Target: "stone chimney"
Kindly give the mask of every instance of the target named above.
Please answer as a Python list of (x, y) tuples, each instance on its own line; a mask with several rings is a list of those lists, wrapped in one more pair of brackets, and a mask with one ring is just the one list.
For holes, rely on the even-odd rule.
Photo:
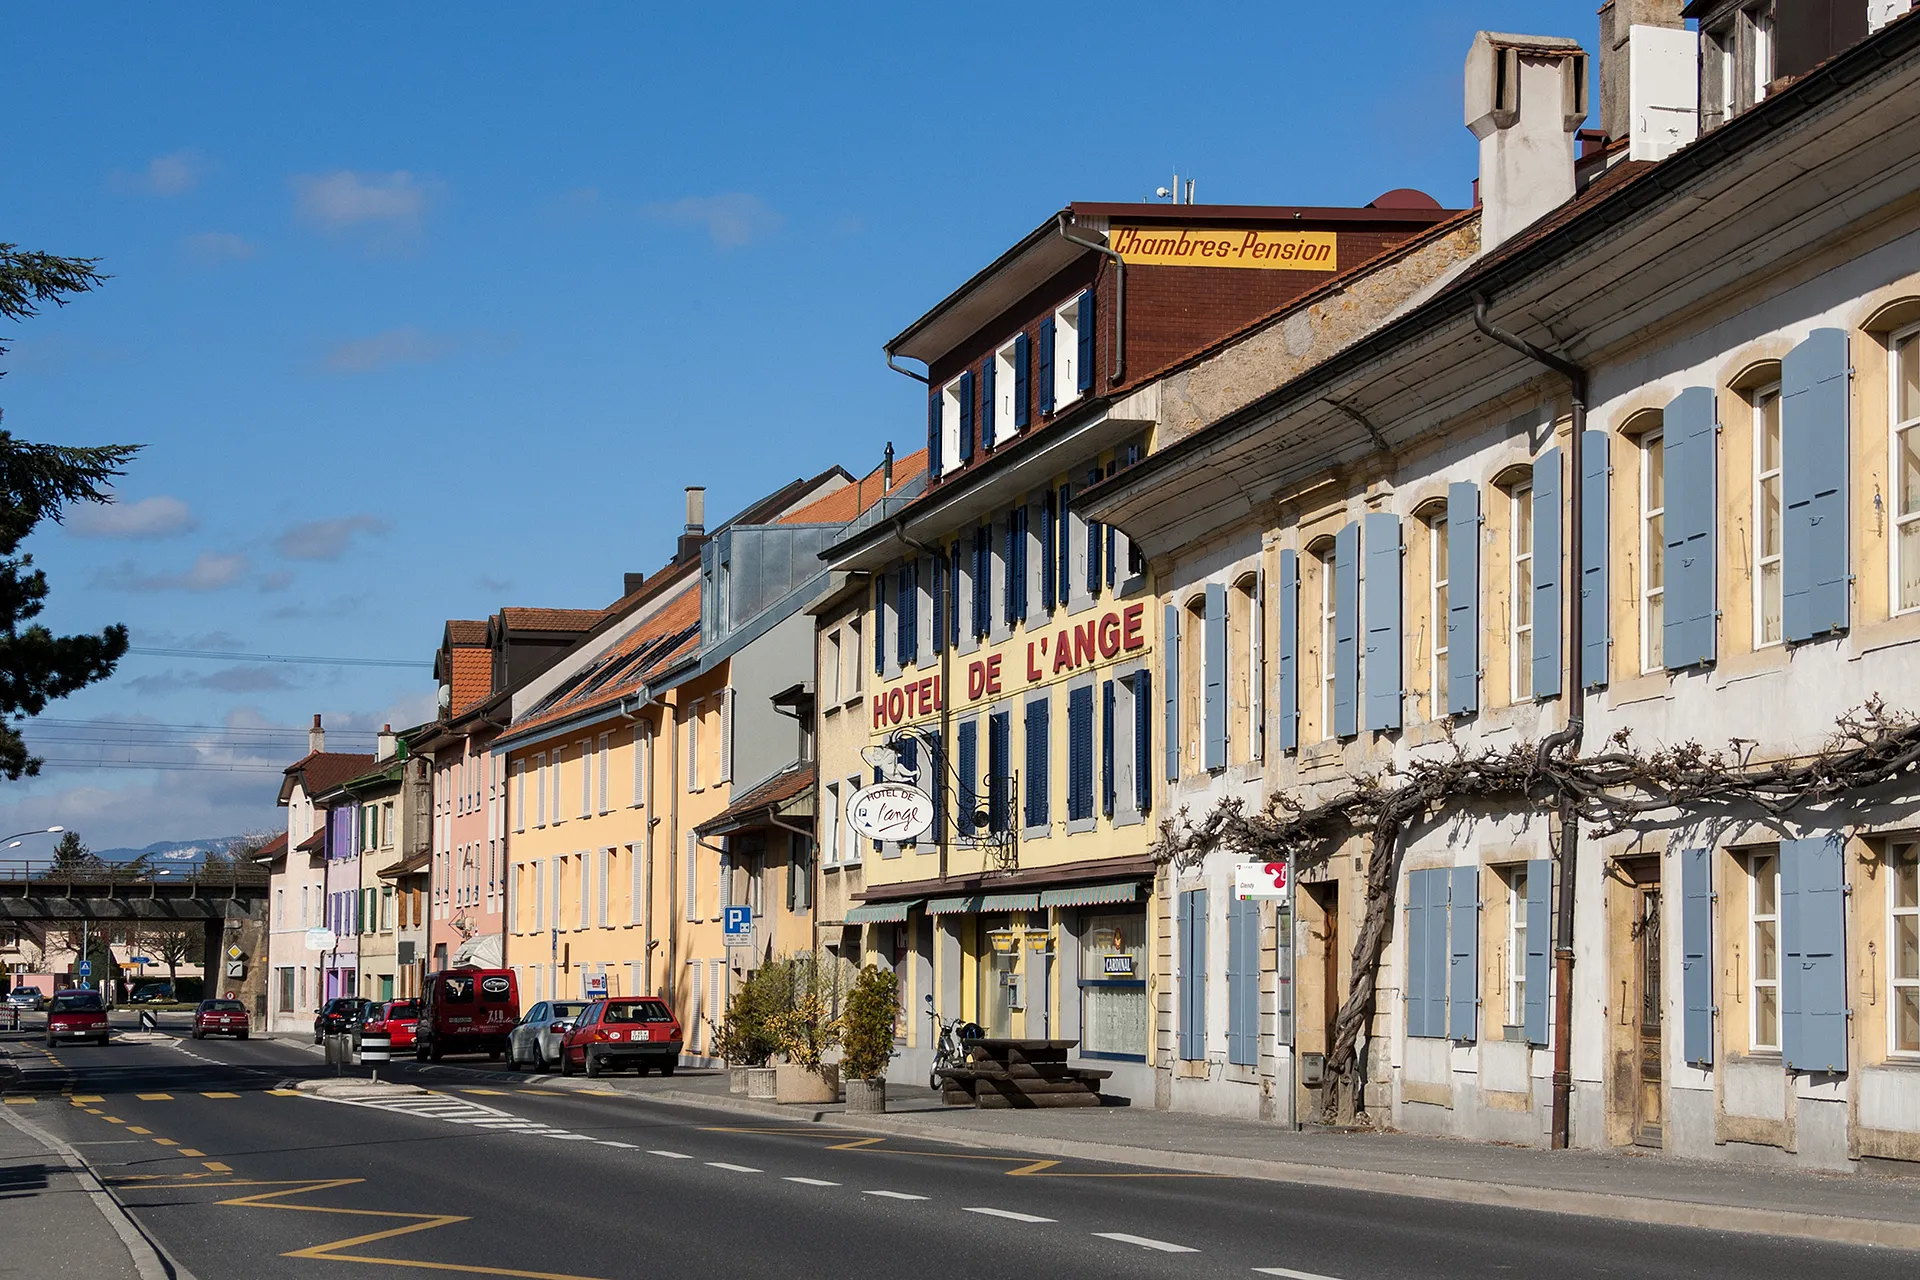
[(645, 582), (645, 574), (641, 572), (626, 572), (623, 579), (623, 597), (632, 595), (641, 589)]
[(1631, 31), (1638, 26), (1685, 31), (1685, 23), (1681, 16), (1685, 0), (1607, 0), (1599, 9), (1599, 60), (1600, 128), (1610, 141), (1628, 138), (1631, 128), (1630, 100)]
[(1610, 0), (1600, 9), (1600, 126), (1609, 141), (1628, 140), (1631, 160), (1659, 161), (1699, 137), (1699, 35), (1684, 28), (1681, 0)]
[(390, 724), (383, 724), (377, 737), (376, 746), (376, 761), (383, 761), (392, 758), (396, 752), (396, 737)]
[(315, 713), (313, 717), (308, 737), (309, 753), (322, 753), (325, 748), (325, 735), (323, 727), (321, 714)]
[(1579, 42), (1561, 37), (1515, 35), (1483, 31), (1476, 33), (1466, 62), (1465, 123), (1479, 141), (1479, 197), (1482, 205), (1481, 250), (1489, 251), (1574, 197), (1574, 134), (1587, 115), (1587, 57)]
[(689, 486), (685, 488), (686, 502), (686, 523), (678, 544), (677, 560), (683, 562), (699, 554), (699, 549), (705, 540), (704, 509), (704, 497), (705, 491), (703, 486)]

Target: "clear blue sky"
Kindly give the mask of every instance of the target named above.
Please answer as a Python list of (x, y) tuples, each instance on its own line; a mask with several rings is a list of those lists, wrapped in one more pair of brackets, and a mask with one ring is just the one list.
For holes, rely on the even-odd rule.
[[(906, 451), (923, 437), (920, 393), (882, 363), (881, 343), (1068, 200), (1138, 200), (1177, 170), (1196, 179), (1201, 202), (1361, 205), (1391, 187), (1418, 186), (1452, 207), (1468, 202), (1475, 146), (1461, 123), (1461, 67), (1475, 28), (1571, 35), (1594, 48), (1596, 0), (1382, 1), (1368, 7), (1295, 3), (920, 6), (652, 5), (9, 6), (10, 63), (0, 93), (8, 126), (0, 241), (102, 259), (114, 278), (103, 291), (14, 330), (0, 398), (9, 430), (36, 441), (146, 443), (114, 510), (31, 543), (54, 585), (53, 625), (70, 630), (126, 621), (137, 645), (428, 660), (448, 616), (481, 617), (505, 603), (598, 608), (618, 595), (622, 571), (659, 566), (681, 521), (681, 486), (704, 482), (715, 518), (801, 473), (872, 466), (889, 438)], [(302, 725), (317, 710), (342, 730), (424, 719), (433, 705), (429, 672), (128, 658), (117, 677), (50, 710), (55, 719), (220, 727), (171, 734), (200, 748), (129, 748), (125, 731), (46, 729), (31, 737), (51, 757), (285, 764), (299, 748), (271, 737), (228, 751), (241, 727)], [(0, 827), (66, 823), (100, 846), (217, 835), (277, 824), (273, 774), (63, 767), (0, 792)]]

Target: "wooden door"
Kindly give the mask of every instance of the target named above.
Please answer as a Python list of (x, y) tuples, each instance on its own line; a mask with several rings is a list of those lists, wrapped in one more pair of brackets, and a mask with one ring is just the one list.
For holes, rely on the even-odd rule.
[(1660, 912), (1661, 891), (1659, 885), (1642, 883), (1635, 886), (1634, 950), (1638, 984), (1635, 1055), (1636, 1068), (1634, 1141), (1637, 1145), (1663, 1147), (1663, 1046), (1662, 1041), (1663, 1005)]

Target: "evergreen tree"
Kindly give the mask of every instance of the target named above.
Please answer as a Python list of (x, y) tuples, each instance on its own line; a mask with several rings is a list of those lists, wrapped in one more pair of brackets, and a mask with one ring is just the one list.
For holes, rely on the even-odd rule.
[(85, 869), (95, 869), (104, 865), (101, 859), (93, 853), (74, 831), (69, 830), (62, 835), (52, 851), (53, 867), (63, 872)]
[[(125, 626), (111, 625), (98, 634), (59, 636), (32, 620), (41, 613), (49, 590), (46, 577), (18, 547), (42, 520), (61, 521), (65, 507), (76, 502), (109, 502), (109, 485), (138, 450), (138, 446), (56, 446), (20, 441), (0, 429), (0, 774), (11, 780), (38, 774), (41, 761), (30, 755), (14, 721), (41, 713), (48, 703), (109, 676), (129, 644)], [(107, 279), (95, 269), (98, 260), (19, 251), (12, 243), (0, 242), (0, 315), (13, 320), (32, 318), (46, 302), (63, 307), (71, 295), (90, 291)], [(0, 356), (8, 349), (0, 340)]]

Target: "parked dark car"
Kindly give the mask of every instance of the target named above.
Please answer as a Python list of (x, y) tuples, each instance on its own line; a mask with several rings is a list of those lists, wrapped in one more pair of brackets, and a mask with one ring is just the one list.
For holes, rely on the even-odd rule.
[(316, 1015), (314, 1027), (314, 1040), (316, 1044), (323, 1043), (327, 1034), (351, 1032), (360, 1022), (363, 1009), (370, 1003), (367, 999), (359, 997), (337, 997), (327, 1001)]
[(131, 994), (130, 1004), (171, 1003), (176, 999), (171, 984), (165, 983), (151, 983), (140, 986)]
[(202, 1039), (208, 1035), (230, 1035), (243, 1040), (248, 1038), (250, 1030), (250, 1017), (244, 1004), (236, 999), (209, 999), (201, 1001), (196, 1010), (192, 1034), (193, 1039)]
[(48, 1007), (46, 1042), (49, 1049), (62, 1040), (90, 1040), (103, 1047), (110, 1040), (105, 1002), (99, 993), (83, 989), (57, 991)]

